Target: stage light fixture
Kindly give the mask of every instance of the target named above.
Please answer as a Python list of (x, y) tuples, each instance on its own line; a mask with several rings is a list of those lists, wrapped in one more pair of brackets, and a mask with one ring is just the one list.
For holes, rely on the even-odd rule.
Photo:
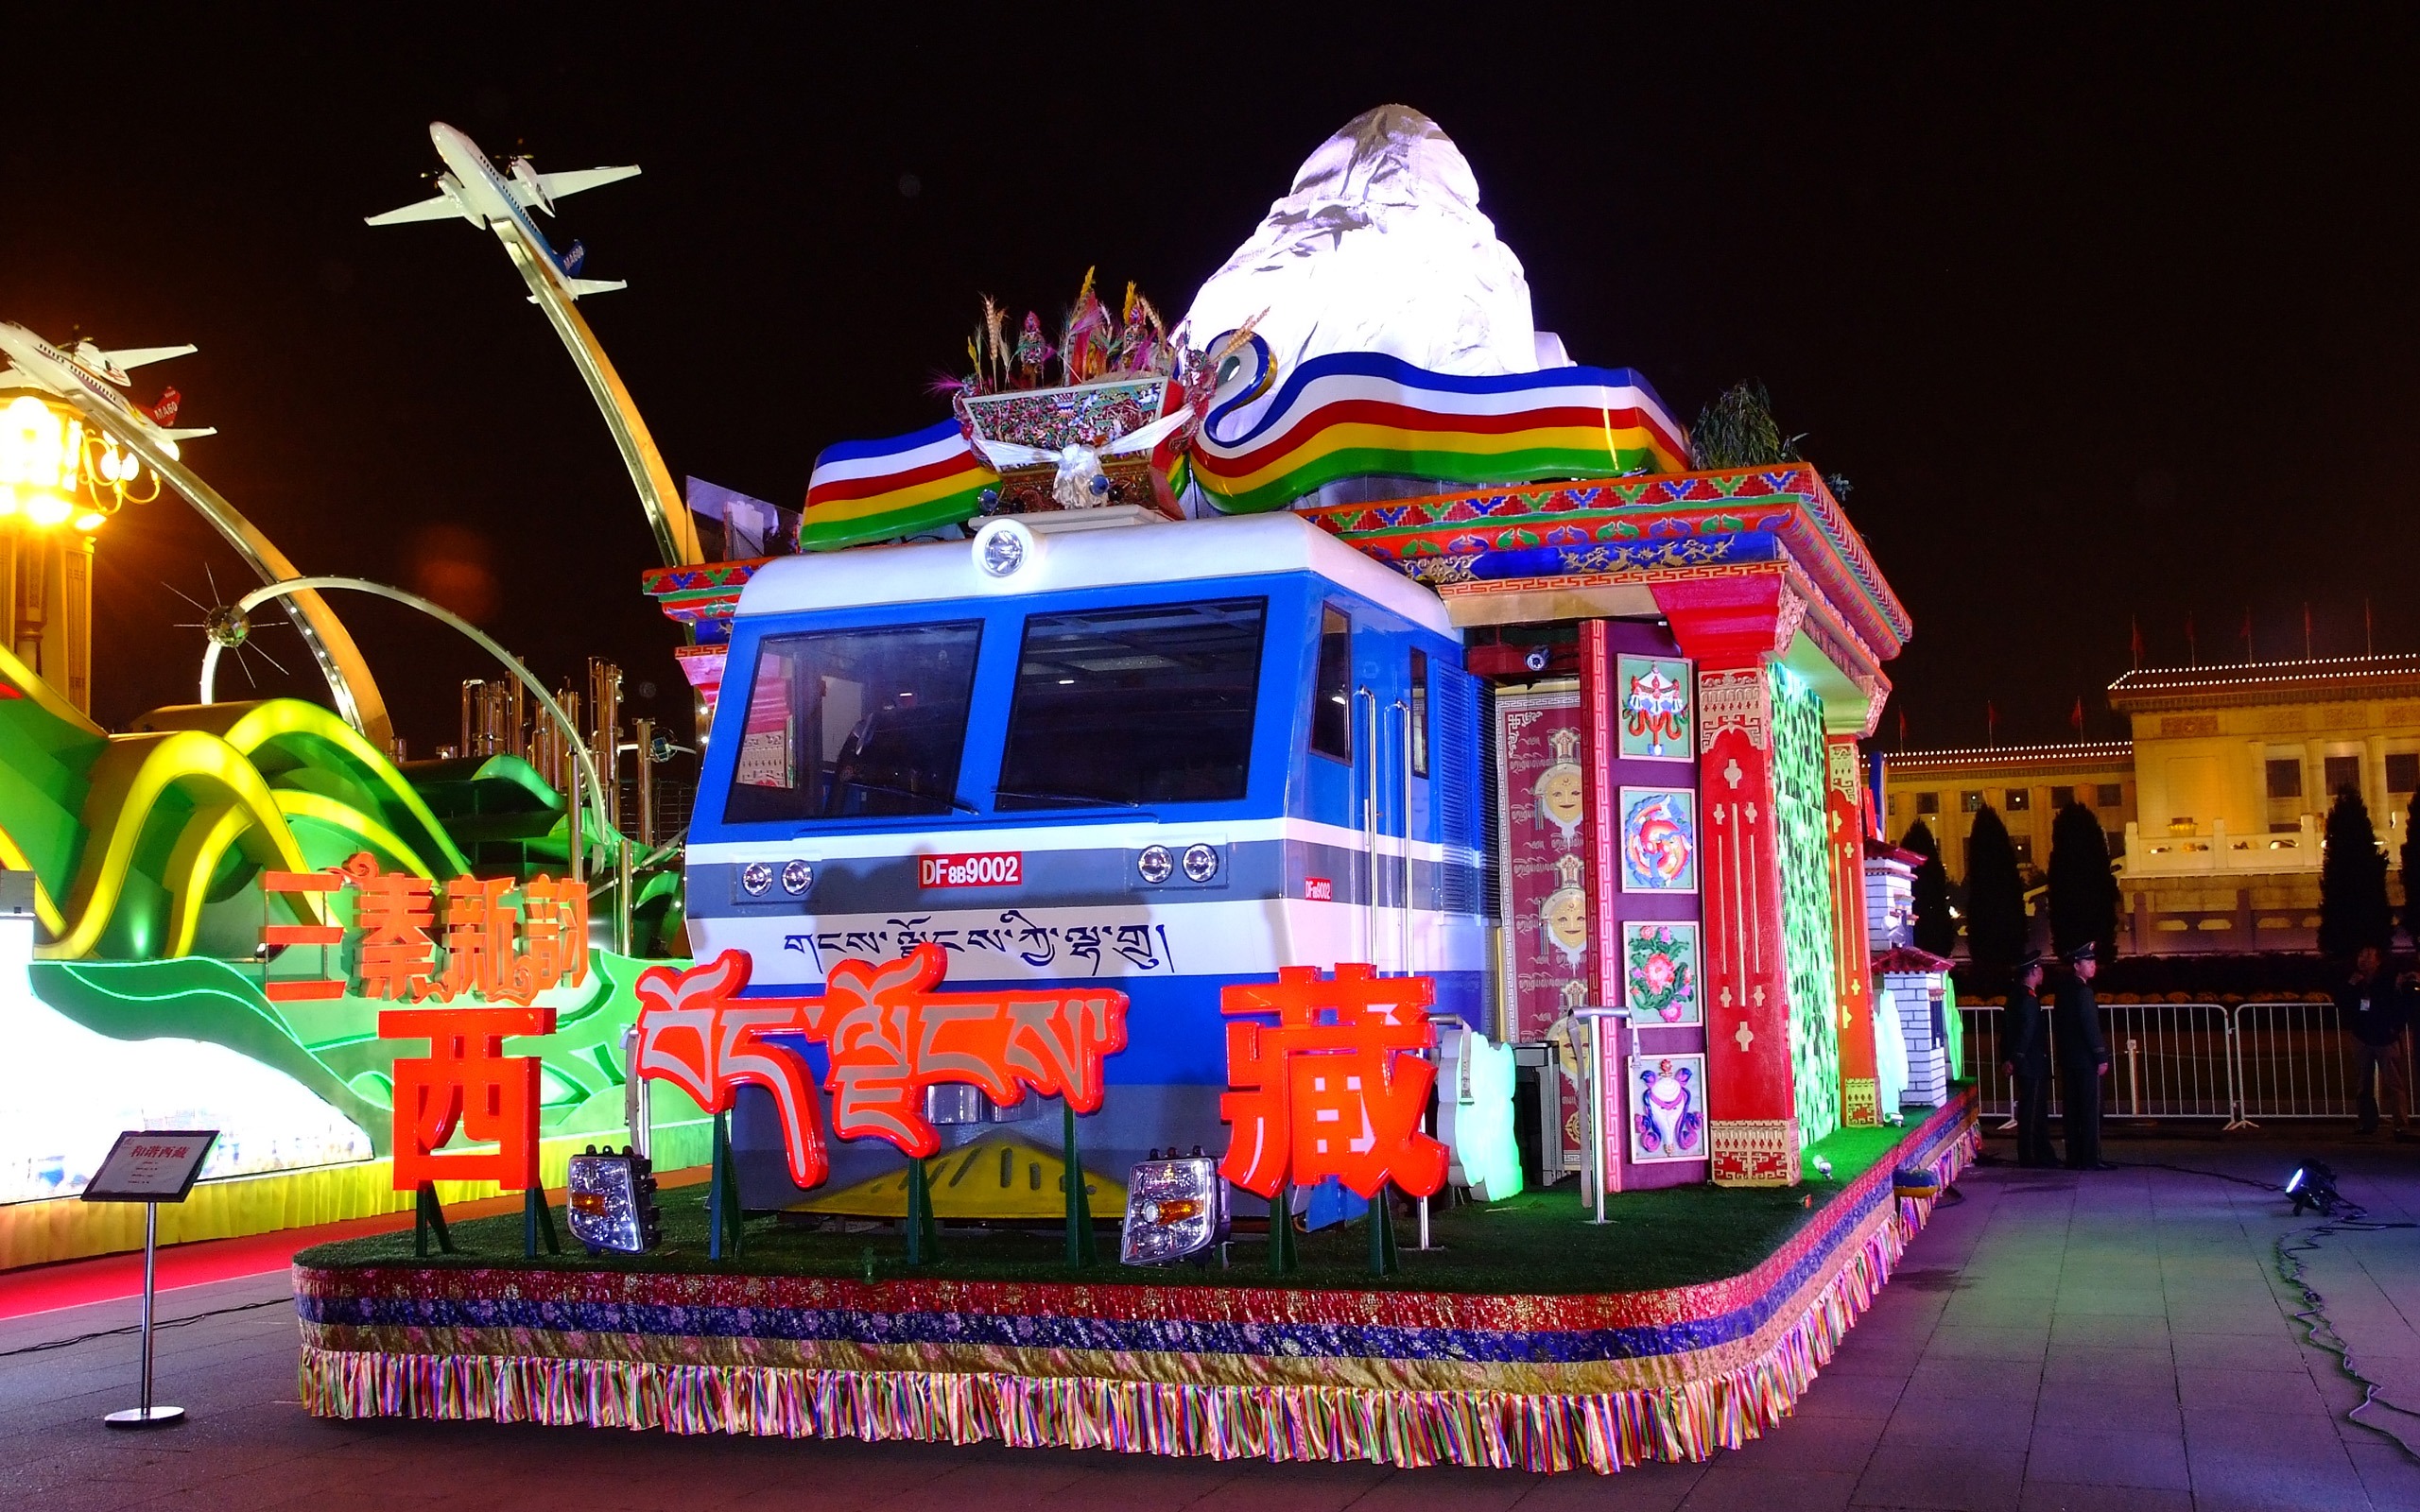
[(2299, 1162), (2284, 1185), (2283, 1192), (2292, 1201), (2292, 1212), (2298, 1216), (2308, 1211), (2317, 1211), (2322, 1216), (2332, 1216), (2342, 1199), (2332, 1169), (2325, 1163), (2314, 1160), (2306, 1159)]

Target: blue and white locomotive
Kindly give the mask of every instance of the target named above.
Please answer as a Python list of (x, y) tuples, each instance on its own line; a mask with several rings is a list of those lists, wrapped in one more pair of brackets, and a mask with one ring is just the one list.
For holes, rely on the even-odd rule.
[[(752, 992), (818, 990), (837, 958), (888, 958), (928, 939), (950, 952), (948, 986), (1112, 983), (1130, 996), (1129, 1047), (1108, 1060), (1105, 1107), (1082, 1125), (1086, 1164), (1117, 1179), (1151, 1147), (1224, 1148), (1222, 986), (1272, 979), (1279, 967), (1358, 961), (1435, 977), (1438, 1010), (1484, 1025), (1478, 689), (1438, 597), (1289, 513), (1167, 523), (1105, 509), (993, 521), (974, 540), (777, 558), (759, 571), (741, 595), (690, 833), (686, 918), (698, 959), (740, 947), (754, 959)], [(773, 1208), (803, 1198), (781, 1172), (777, 1135), (742, 1110), (735, 1137), (747, 1204)], [(900, 1167), (887, 1144), (837, 1143), (829, 1193)], [(935, 1108), (962, 1144), (997, 1112)], [(1056, 1118), (1033, 1143), (1055, 1144)]]

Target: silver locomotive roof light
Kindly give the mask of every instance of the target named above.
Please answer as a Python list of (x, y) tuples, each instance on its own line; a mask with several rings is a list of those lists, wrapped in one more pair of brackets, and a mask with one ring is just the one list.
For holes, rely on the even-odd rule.
[(739, 874), (740, 886), (749, 897), (760, 897), (768, 892), (773, 882), (773, 869), (768, 862), (753, 862), (745, 866)]
[(785, 865), (781, 873), (781, 883), (786, 892), (792, 896), (803, 896), (811, 887), (814, 878), (814, 869), (811, 864), (802, 859), (794, 859)]
[(1164, 883), (1173, 874), (1175, 864), (1170, 850), (1164, 845), (1153, 844), (1141, 850), (1136, 859), (1137, 870), (1144, 880), (1154, 885)]
[(976, 535), (973, 545), (975, 559), (982, 572), (993, 578), (1007, 578), (1021, 570), (1035, 555), (1035, 539), (1025, 525), (1011, 519), (995, 519), (985, 524)]

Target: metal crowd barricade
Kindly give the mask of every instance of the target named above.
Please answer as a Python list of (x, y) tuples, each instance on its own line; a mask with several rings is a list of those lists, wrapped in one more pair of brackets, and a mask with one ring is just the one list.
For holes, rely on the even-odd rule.
[[(2234, 1118), (2236, 1106), (2232, 1021), (2223, 1005), (2212, 1003), (2101, 1004), (2101, 1029), (2112, 1070), (2100, 1088), (2105, 1118)], [(2002, 1128), (2014, 1127), (2014, 1086), (1999, 1068), (2003, 1010), (1997, 1005), (1961, 1006), (1966, 1017), (1964, 1074), (1978, 1084), (1981, 1115), (2003, 1117)], [(2061, 1112), (2063, 1084), (2054, 1074), (2049, 1111)], [(2057, 1060), (2054, 1029), (2046, 1022), (2054, 1072)], [(2046, 1022), (2052, 1010), (2045, 1004)]]
[(2355, 1085), (2350, 1039), (2342, 1032), (2335, 1004), (2293, 1001), (2248, 1002), (2237, 1007), (2235, 1073), (2238, 1097), (2230, 1128), (2256, 1125), (2259, 1119), (2350, 1118), (2356, 1115), (2360, 1089)]
[[(2353, 1048), (2332, 1002), (2264, 1001), (2227, 1006), (2212, 1003), (2151, 1003), (2101, 1005), (2101, 1022), (2112, 1071), (2100, 1090), (2106, 1118), (2220, 1118), (2229, 1130), (2257, 1126), (2260, 1120), (2349, 1119), (2358, 1116), (2360, 1087), (2357, 1084)], [(2004, 1011), (1996, 1005), (1961, 1005), (1965, 1021), (1963, 1074), (1977, 1085), (1982, 1116), (2003, 1118), (2002, 1128), (2014, 1127), (2014, 1083), (1998, 1070)], [(2404, 1043), (2407, 1087), (2416, 1087), (2412, 1041)], [(2060, 1112), (2062, 1088), (2054, 1078), (2050, 1112)]]
[(2112, 1068), (2103, 1093), (2105, 1115), (2125, 1118), (2233, 1118), (2237, 1104), (2232, 1055), (2233, 1021), (2221, 1004), (2150, 1002), (2102, 1005), (2102, 1028)]
[(2001, 1074), (1999, 1049), (2004, 1010), (1999, 1005), (1961, 1005), (1957, 1008), (1962, 1019), (1963, 1057), (1957, 1074), (1976, 1085), (1979, 1101), (1979, 1118), (2002, 1118), (2002, 1128), (2014, 1127), (2014, 1080)]

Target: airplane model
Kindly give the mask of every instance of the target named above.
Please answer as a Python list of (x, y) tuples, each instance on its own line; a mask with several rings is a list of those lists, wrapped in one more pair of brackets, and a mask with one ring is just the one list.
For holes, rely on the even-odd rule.
[(569, 263), (552, 248), (528, 213), (534, 208), (552, 215), (557, 200), (581, 191), (639, 175), (636, 165), (546, 173), (537, 171), (526, 156), (510, 159), (508, 171), (500, 173), (472, 139), (443, 122), (433, 122), (430, 136), (447, 169), (437, 177), (439, 195), (430, 199), (365, 218), (369, 226), (458, 217), (521, 242), (534, 254), (533, 260), (567, 298), (623, 289), (626, 282), (577, 278), (578, 258)]
[(6, 356), (6, 368), (0, 369), (0, 388), (34, 389), (65, 398), (89, 413), (97, 406), (106, 420), (146, 434), (172, 458), (178, 455), (177, 440), (216, 435), (216, 427), (172, 427), (179, 398), (168, 389), (158, 405), (146, 409), (120, 392), (132, 382), (126, 369), (195, 352), (193, 344), (104, 351), (86, 339), (66, 351), (20, 325), (0, 321), (0, 356)]

